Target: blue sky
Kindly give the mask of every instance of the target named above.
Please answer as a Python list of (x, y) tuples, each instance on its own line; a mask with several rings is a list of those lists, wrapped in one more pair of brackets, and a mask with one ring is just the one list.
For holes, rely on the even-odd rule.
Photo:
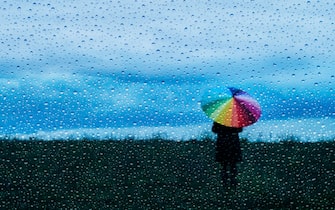
[(41, 131), (56, 131), (70, 129), (97, 128), (118, 128), (148, 126), (185, 126), (211, 122), (202, 112), (200, 106), (201, 97), (204, 90), (218, 86), (234, 86), (246, 90), (259, 101), (263, 109), (262, 121), (299, 119), (304, 118), (335, 118), (334, 90), (335, 74), (333, 67), (335, 63), (334, 44), (334, 15), (335, 5), (330, 1), (231, 1), (227, 2), (215, 1), (97, 1), (82, 1), (58, 1), (47, 3), (43, 1), (2, 1), (0, 8), (0, 34), (0, 82), (0, 130), (1, 134), (35, 133)]

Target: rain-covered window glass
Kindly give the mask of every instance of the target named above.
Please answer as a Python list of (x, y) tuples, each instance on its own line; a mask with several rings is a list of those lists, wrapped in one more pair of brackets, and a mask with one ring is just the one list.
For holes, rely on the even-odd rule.
[(162, 1), (131, 0), (119, 1), (15, 1), (3, 0), (0, 5), (0, 209), (223, 209), (333, 209), (335, 201), (334, 165), (335, 133), (334, 50), (335, 4), (331, 1), (265, 1), (261, 0), (241, 1)]

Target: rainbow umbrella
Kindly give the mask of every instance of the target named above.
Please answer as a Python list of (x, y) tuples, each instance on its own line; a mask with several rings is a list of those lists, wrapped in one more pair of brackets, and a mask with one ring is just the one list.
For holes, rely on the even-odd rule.
[(233, 87), (228, 87), (230, 88), (209, 90), (203, 97), (201, 103), (201, 107), (207, 116), (216, 122), (223, 125), (230, 127), (238, 127), (236, 128), (244, 127), (250, 125), (254, 123), (258, 120), (261, 115), (261, 109), (259, 103), (254, 99), (250, 95), (244, 91)]

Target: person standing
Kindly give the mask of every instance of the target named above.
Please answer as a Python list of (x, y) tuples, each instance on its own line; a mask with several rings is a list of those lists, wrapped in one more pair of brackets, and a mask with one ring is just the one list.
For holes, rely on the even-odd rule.
[[(239, 138), (239, 134), (244, 129), (240, 128), (228, 127), (215, 122), (214, 122), (212, 127), (212, 131), (217, 134), (216, 151), (215, 160), (220, 163), (221, 167), (222, 167), (221, 176), (223, 184), (226, 185), (229, 178), (230, 179), (230, 183), (232, 187), (236, 187), (238, 183), (236, 178), (237, 174), (237, 163), (242, 162), (242, 153)], [(228, 177), (228, 170), (230, 175)]]

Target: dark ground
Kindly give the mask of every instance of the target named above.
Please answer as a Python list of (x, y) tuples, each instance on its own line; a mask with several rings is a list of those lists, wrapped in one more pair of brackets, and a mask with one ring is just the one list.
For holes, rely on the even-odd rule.
[(242, 143), (243, 148), (244, 160), (239, 166), (239, 185), (235, 191), (221, 185), (219, 166), (214, 160), (214, 141), (210, 140), (181, 142), (164, 140), (133, 141), (129, 140), (119, 141), (41, 141), (35, 140), (27, 141), (1, 140), (0, 145), (0, 209), (334, 209), (335, 203), (335, 141), (311, 143), (303, 143), (286, 141), (279, 143), (251, 143), (246, 141)]

